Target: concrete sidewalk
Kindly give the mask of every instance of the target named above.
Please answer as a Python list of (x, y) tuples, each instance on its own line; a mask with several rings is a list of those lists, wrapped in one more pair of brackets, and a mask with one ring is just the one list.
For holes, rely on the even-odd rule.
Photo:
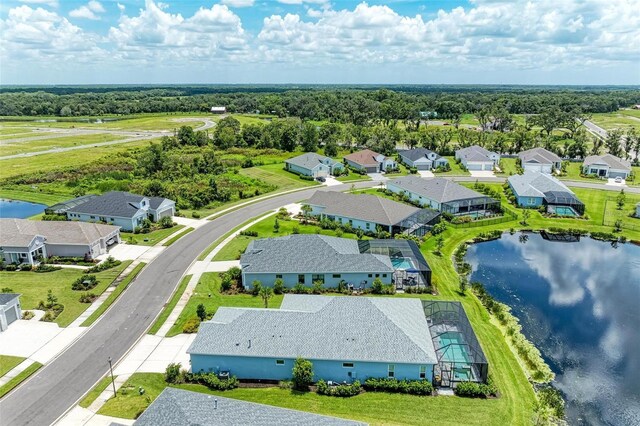
[(0, 377), (0, 386), (4, 385), (21, 373), (34, 363), (34, 361), (30, 359), (26, 359), (15, 367), (6, 373), (4, 376)]

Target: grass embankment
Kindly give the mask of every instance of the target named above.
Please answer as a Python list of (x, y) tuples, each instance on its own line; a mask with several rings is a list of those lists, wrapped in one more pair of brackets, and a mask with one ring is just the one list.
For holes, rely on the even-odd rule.
[(24, 381), (44, 365), (38, 362), (35, 362), (32, 364), (19, 374), (8, 382), (2, 386), (0, 386), (0, 398), (1, 398)]
[(125, 291), (128, 286), (135, 278), (142, 269), (147, 263), (141, 262), (118, 284), (116, 288), (107, 298), (81, 325), (82, 327), (89, 326), (99, 318), (113, 303), (118, 298), (121, 293)]
[(0, 377), (2, 377), (8, 372), (14, 368), (27, 358), (14, 356), (4, 355), (0, 355)]
[(120, 265), (105, 271), (95, 274), (99, 284), (94, 288), (88, 291), (75, 291), (71, 289), (72, 283), (83, 274), (83, 270), (64, 268), (60, 270), (46, 273), (24, 272), (14, 272), (0, 271), (0, 281), (17, 293), (21, 294), (21, 303), (22, 309), (36, 309), (40, 301), (46, 301), (49, 288), (58, 299), (58, 303), (64, 305), (64, 309), (54, 321), (61, 327), (66, 327), (91, 305), (87, 303), (80, 303), (79, 298), (82, 293), (93, 293), (99, 296), (131, 262), (126, 260)]
[(100, 395), (112, 382), (111, 376), (109, 375), (100, 380), (96, 386), (80, 401), (79, 405), (84, 408), (88, 408)]
[(36, 191), (18, 190), (2, 188), (0, 191), (0, 198), (5, 199), (17, 200), (35, 203), (45, 204), (49, 206), (66, 200), (70, 198), (67, 194), (61, 194), (41, 193)]
[(182, 279), (177, 289), (176, 289), (168, 303), (166, 303), (162, 311), (154, 323), (149, 330), (148, 334), (156, 334), (165, 322), (177, 304), (185, 290), (188, 284), (192, 277), (192, 275), (185, 275)]
[[(198, 305), (203, 303), (208, 313), (212, 314), (216, 312), (217, 308), (221, 306), (236, 307), (248, 307), (261, 308), (265, 306), (261, 298), (246, 293), (232, 294), (220, 294), (220, 278), (218, 272), (210, 272), (203, 274), (187, 304), (176, 321), (167, 334), (168, 337), (174, 336), (181, 333), (185, 322), (191, 318), (197, 318), (196, 311)], [(282, 295), (274, 295), (269, 301), (269, 308), (279, 308), (283, 297)]]
[(171, 245), (179, 239), (186, 235), (194, 230), (191, 226), (168, 240), (164, 243), (163, 242), (163, 246), (169, 246)]
[(179, 230), (185, 227), (184, 225), (177, 225), (170, 228), (164, 228), (160, 229), (147, 233), (141, 233), (135, 234), (131, 232), (121, 232), (121, 239), (126, 242), (132, 244), (147, 246), (152, 246), (156, 244), (174, 233)]

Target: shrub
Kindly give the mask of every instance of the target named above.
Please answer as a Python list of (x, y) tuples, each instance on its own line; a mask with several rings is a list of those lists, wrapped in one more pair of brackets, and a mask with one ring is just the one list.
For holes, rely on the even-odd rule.
[(85, 272), (90, 273), (96, 273), (118, 266), (122, 263), (120, 260), (117, 260), (111, 256), (109, 256), (105, 261), (101, 263), (86, 270)]
[(295, 294), (307, 294), (308, 292), (307, 288), (301, 283), (297, 282), (291, 291)]
[(316, 391), (318, 394), (330, 396), (343, 397), (350, 397), (358, 395), (361, 391), (362, 387), (359, 381), (355, 381), (351, 384), (343, 384), (335, 386), (329, 386), (325, 381), (321, 379), (316, 384)]
[(324, 284), (322, 281), (318, 280), (313, 282), (312, 293), (315, 294), (322, 294), (324, 291)]
[(22, 314), (22, 319), (24, 320), (28, 320), (32, 319), (35, 315), (34, 312), (30, 311), (23, 311)]
[(85, 291), (90, 290), (97, 286), (99, 282), (95, 275), (90, 275), (84, 274), (74, 281), (72, 285), (72, 290), (81, 291)]
[(560, 419), (564, 418), (565, 414), (565, 402), (560, 391), (552, 386), (548, 386), (538, 390), (537, 395), (539, 402), (543, 406), (550, 407), (553, 413), (554, 417)]
[(284, 283), (285, 282), (281, 279), (279, 278), (275, 280), (273, 287), (274, 294), (283, 294), (285, 290)]
[(368, 391), (377, 392), (400, 393), (419, 395), (431, 395), (433, 391), (433, 385), (427, 380), (398, 380), (394, 378), (368, 378), (364, 384), (364, 388)]
[(462, 397), (479, 398), (485, 398), (495, 394), (495, 388), (491, 385), (479, 383), (471, 382), (462, 382), (458, 383), (454, 389), (454, 393), (458, 396)]
[(205, 304), (200, 303), (197, 307), (196, 313), (200, 321), (204, 321), (206, 319), (207, 315), (206, 309), (204, 305)]
[(212, 373), (192, 373), (184, 372), (183, 375), (185, 382), (194, 383), (205, 385), (210, 389), (223, 391), (237, 388), (239, 383), (238, 379), (234, 375), (225, 380), (218, 378), (216, 374)]
[(0, 289), (0, 293), (14, 293), (13, 289), (8, 287), (2, 287), (4, 288)]
[(253, 237), (258, 237), (258, 232), (256, 231), (246, 230), (244, 230), (240, 232), (239, 235)]
[(293, 385), (296, 390), (307, 391), (309, 386), (313, 383), (313, 365), (310, 361), (300, 357), (295, 360), (292, 372), (292, 379)]
[(183, 326), (183, 333), (188, 334), (190, 334), (197, 333), (199, 326), (200, 322), (199, 318), (189, 318), (191, 319), (187, 320)]
[(84, 303), (93, 303), (98, 297), (96, 294), (92, 293), (84, 293), (80, 295), (79, 302)]
[(373, 294), (383, 294), (384, 286), (380, 278), (375, 278), (372, 284), (371, 290)]
[(198, 219), (202, 216), (197, 212), (195, 211), (193, 212), (192, 213), (192, 218), (197, 219)]
[(11, 264), (7, 264), (4, 269), (7, 271), (17, 271), (18, 268), (17, 265)]
[(20, 271), (27, 272), (32, 271), (33, 267), (31, 264), (25, 264), (27, 263), (19, 265)]
[(175, 225), (174, 224), (171, 217), (169, 216), (165, 216), (160, 219), (159, 224), (162, 228), (170, 228)]
[(181, 368), (181, 363), (170, 363), (166, 368), (164, 377), (166, 382), (172, 384), (179, 384), (183, 383), (185, 378), (184, 373)]
[(262, 288), (262, 284), (259, 280), (254, 280), (252, 283), (251, 295), (256, 296), (260, 293), (261, 286)]
[(42, 263), (41, 263), (33, 269), (34, 272), (39, 273), (43, 273), (56, 271), (62, 269), (61, 267), (58, 267)]

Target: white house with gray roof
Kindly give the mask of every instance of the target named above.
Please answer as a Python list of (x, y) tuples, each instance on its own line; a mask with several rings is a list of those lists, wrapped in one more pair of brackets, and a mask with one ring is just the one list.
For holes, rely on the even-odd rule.
[(354, 297), (286, 294), (279, 309), (232, 308), (220, 307), (210, 321), (201, 323), (197, 336), (188, 350), (192, 372), (226, 372), (241, 379), (284, 380), (290, 379), (294, 361), (298, 357), (309, 359), (314, 365), (314, 380), (324, 379), (339, 382), (363, 381), (370, 377), (389, 377), (399, 379), (423, 379), (431, 381), (437, 358), (421, 299)]
[(175, 215), (175, 201), (160, 197), (150, 197), (119, 191), (112, 191), (99, 196), (89, 199), (66, 210), (67, 219), (74, 221), (91, 222), (101, 222), (115, 225), (121, 227), (125, 231), (133, 231), (142, 224), (146, 218), (155, 223), (164, 217), (171, 217)]
[(493, 170), (500, 160), (500, 156), (498, 153), (492, 152), (482, 147), (475, 145), (460, 149), (455, 152), (455, 157), (467, 170), (478, 171), (486, 170), (487, 171)]
[(603, 178), (615, 178), (619, 177), (625, 179), (628, 177), (632, 170), (630, 162), (609, 154), (603, 155), (594, 155), (586, 157), (583, 163), (583, 173), (589, 175), (594, 175)]
[(365, 423), (272, 406), (191, 391), (168, 387), (159, 395), (134, 423), (137, 426), (188, 426), (201, 425), (234, 426), (246, 425), (259, 426), (299, 426), (303, 425), (326, 426), (365, 426)]
[(293, 158), (285, 160), (285, 169), (296, 174), (315, 177), (324, 177), (335, 174), (344, 168), (343, 164), (334, 160), (329, 157), (322, 156), (318, 154), (309, 152)]
[(386, 186), (387, 190), (406, 197), (413, 202), (425, 207), (443, 212), (454, 214), (465, 214), (493, 210), (499, 207), (499, 202), (489, 197), (458, 184), (448, 179), (436, 177), (427, 179), (416, 176), (407, 176), (387, 181)]
[(516, 198), (517, 204), (522, 207), (536, 208), (545, 205), (550, 213), (556, 213), (562, 215), (582, 215), (584, 212), (584, 205), (566, 185), (554, 177), (546, 173), (530, 171), (526, 171), (521, 175), (513, 175), (508, 178), (508, 183)]
[(414, 167), (418, 170), (429, 170), (440, 167), (444, 167), (448, 164), (448, 160), (435, 152), (425, 148), (417, 148), (415, 149), (398, 151), (399, 157), (402, 163), (409, 167)]
[(6, 263), (30, 264), (34, 265), (39, 263), (38, 259), (55, 256), (64, 257), (85, 257), (89, 259), (93, 259), (107, 252), (110, 246), (120, 242), (119, 227), (101, 224), (63, 221), (35, 221), (23, 219), (0, 219), (0, 254)]
[(559, 172), (562, 166), (562, 159), (554, 153), (541, 147), (538, 147), (520, 152), (518, 155), (522, 167), (524, 171), (529, 171), (546, 173), (550, 174), (554, 172), (554, 171)]
[(4, 331), (14, 322), (20, 319), (22, 315), (19, 298), (21, 294), (9, 293), (0, 293), (0, 332)]
[(311, 207), (311, 215), (321, 219), (328, 219), (353, 228), (375, 233), (379, 229), (394, 234), (408, 230), (415, 234), (422, 227), (429, 228), (437, 222), (439, 213), (433, 210), (424, 210), (409, 205), (384, 198), (366, 194), (351, 194), (334, 191), (316, 191), (306, 203)]

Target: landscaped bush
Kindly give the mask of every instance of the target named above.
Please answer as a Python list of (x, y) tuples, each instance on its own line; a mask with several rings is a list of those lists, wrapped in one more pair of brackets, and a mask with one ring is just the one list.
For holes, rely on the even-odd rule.
[(181, 363), (170, 363), (166, 368), (164, 377), (166, 382), (172, 384), (179, 384), (184, 383), (185, 379), (185, 371), (181, 367)]
[(403, 289), (406, 294), (424, 294), (431, 293), (430, 289), (426, 287), (413, 287), (409, 286)]
[(253, 237), (258, 237), (258, 232), (256, 231), (246, 230), (244, 230), (240, 232), (239, 235)]
[(43, 221), (65, 221), (67, 220), (66, 215), (62, 214), (44, 214), (41, 219)]
[(292, 289), (292, 293), (297, 294), (305, 294), (309, 293), (309, 290), (301, 283), (296, 283)]
[(473, 382), (462, 382), (457, 384), (454, 390), (455, 395), (462, 397), (479, 398), (486, 398), (490, 396), (495, 396), (496, 392), (495, 387), (489, 384), (485, 384)]
[(343, 397), (350, 397), (358, 395), (361, 391), (362, 387), (359, 381), (355, 381), (351, 384), (342, 384), (335, 386), (330, 386), (323, 380), (319, 380), (316, 384), (316, 391), (318, 394), (330, 396)]
[(48, 258), (43, 259), (43, 263), (52, 264), (76, 265), (85, 266), (94, 266), (96, 263), (89, 258), (81, 257), (65, 257), (53, 256)]
[(85, 291), (90, 290), (97, 286), (99, 282), (95, 275), (90, 275), (84, 274), (74, 281), (72, 285), (72, 290), (81, 291)]
[(52, 290), (48, 290), (46, 302), (42, 301), (39, 302), (37, 309), (45, 311), (45, 314), (41, 320), (41, 321), (46, 322), (53, 322), (59, 315), (64, 309), (63, 305), (58, 303), (58, 298), (53, 294)]
[(367, 391), (378, 392), (401, 393), (417, 395), (431, 395), (433, 391), (433, 385), (427, 380), (399, 380), (392, 378), (367, 378), (364, 384), (364, 387)]
[(93, 303), (98, 297), (99, 296), (93, 293), (84, 293), (80, 295), (79, 301), (82, 303)]
[(196, 219), (200, 219), (201, 215), (197, 212), (195, 211), (193, 212), (192, 213), (192, 218)]
[(185, 372), (183, 375), (185, 382), (206, 385), (209, 389), (222, 391), (236, 389), (240, 383), (234, 375), (225, 380), (218, 378), (216, 374), (212, 373), (191, 373)]
[(111, 256), (109, 256), (105, 261), (93, 267), (86, 270), (85, 272), (90, 273), (96, 273), (118, 266), (122, 263), (120, 260), (117, 260)]
[(24, 263), (24, 264), (19, 265), (20, 271), (25, 272), (29, 272), (33, 270), (33, 266), (30, 264)]
[(164, 216), (166, 217), (162, 217), (158, 223), (162, 228), (170, 228), (174, 226), (175, 224), (170, 216)]
[(25, 320), (31, 320), (35, 315), (33, 311), (23, 311), (22, 314), (22, 319)]
[(296, 390), (307, 391), (309, 386), (313, 383), (313, 366), (312, 362), (303, 358), (299, 357), (295, 360), (292, 372), (292, 379), (293, 385)]
[(597, 232), (593, 231), (595, 232), (591, 232), (590, 237), (596, 240), (607, 241), (614, 241), (612, 242), (618, 241), (618, 236), (612, 233), (601, 232)]
[(39, 273), (43, 273), (56, 271), (62, 269), (61, 267), (58, 267), (42, 263), (32, 269), (34, 272)]
[(314, 177), (310, 176), (303, 175), (299, 175), (299, 178), (306, 181), (314, 181), (315, 179)]
[(188, 334), (190, 334), (197, 333), (200, 323), (200, 322), (199, 318), (191, 318), (187, 320), (183, 326), (183, 333)]
[(0, 293), (14, 293), (14, 290), (12, 288), (8, 287), (4, 287), (0, 289)]

